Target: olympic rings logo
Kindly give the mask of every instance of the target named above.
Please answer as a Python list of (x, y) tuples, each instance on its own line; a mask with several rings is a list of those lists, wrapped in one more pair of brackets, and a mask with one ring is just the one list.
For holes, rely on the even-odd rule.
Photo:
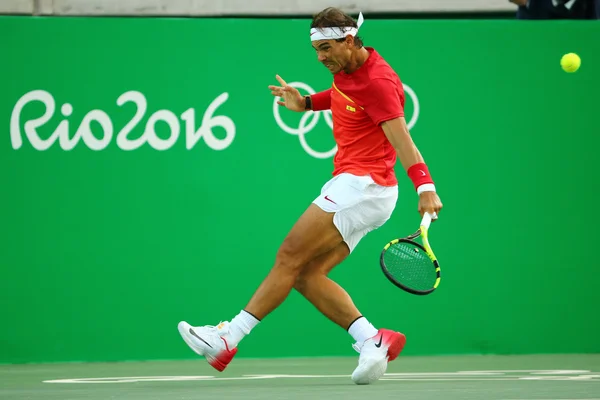
[[(329, 151), (322, 152), (314, 150), (308, 143), (306, 139), (306, 135), (313, 130), (319, 121), (322, 114), (327, 124), (331, 130), (333, 127), (332, 115), (330, 110), (315, 112), (304, 112), (300, 120), (297, 129), (288, 125), (282, 120), (280, 112), (281, 107), (277, 102), (281, 97), (275, 97), (273, 103), (273, 112), (274, 118), (278, 126), (285, 132), (292, 135), (297, 135), (301, 145), (308, 155), (320, 159), (330, 158), (337, 152), (337, 144)], [(409, 131), (415, 126), (418, 120), (420, 111), (420, 107), (418, 98), (415, 92), (410, 86), (403, 84), (405, 94), (410, 97), (413, 103), (413, 113), (407, 124)], [(317, 92), (308, 85), (302, 82), (290, 82), (288, 85), (312, 95)]]

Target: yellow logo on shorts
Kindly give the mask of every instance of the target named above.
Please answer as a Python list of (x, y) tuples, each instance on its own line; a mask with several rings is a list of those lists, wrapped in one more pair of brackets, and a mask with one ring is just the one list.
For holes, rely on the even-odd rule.
[(356, 110), (355, 108), (349, 105), (347, 105), (346, 108), (346, 110), (353, 112), (357, 111)]

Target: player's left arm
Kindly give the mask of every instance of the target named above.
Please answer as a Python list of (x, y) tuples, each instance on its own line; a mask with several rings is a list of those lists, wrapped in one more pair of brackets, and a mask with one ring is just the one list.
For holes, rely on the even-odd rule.
[(396, 151), (398, 159), (414, 185), (419, 197), (419, 212), (422, 216), (426, 212), (438, 214), (443, 206), (439, 197), (436, 192), (435, 185), (428, 168), (422, 155), (411, 137), (405, 118), (401, 100), (395, 85), (386, 79), (374, 79), (371, 84), (371, 91), (374, 95), (372, 100), (365, 109), (375, 123), (381, 126), (387, 138)]

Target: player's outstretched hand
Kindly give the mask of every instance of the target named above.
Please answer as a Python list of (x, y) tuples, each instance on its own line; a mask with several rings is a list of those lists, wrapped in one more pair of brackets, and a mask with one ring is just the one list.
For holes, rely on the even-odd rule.
[(435, 220), (443, 206), (442, 202), (436, 192), (423, 192), (419, 197), (418, 211), (422, 217), (426, 211), (430, 213), (430, 214), (434, 215)]
[(268, 85), (273, 96), (280, 97), (284, 100), (280, 100), (276, 103), (293, 111), (299, 111), (297, 112), (305, 111), (305, 98), (300, 93), (297, 89), (290, 86), (278, 75), (276, 75), (276, 78), (279, 82), (281, 86)]

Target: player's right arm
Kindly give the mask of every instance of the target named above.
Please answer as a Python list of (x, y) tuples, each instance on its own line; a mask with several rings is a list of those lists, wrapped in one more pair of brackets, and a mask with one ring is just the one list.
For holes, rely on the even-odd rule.
[[(331, 104), (331, 89), (326, 90), (309, 96), (302, 96), (297, 89), (288, 85), (279, 75), (275, 75), (281, 86), (270, 85), (269, 88), (273, 96), (280, 97), (283, 99), (276, 102), (280, 105), (284, 106), (290, 110), (300, 112), (310, 110), (317, 111), (329, 109)], [(307, 108), (307, 99), (309, 103)]]
[(418, 210), (422, 217), (425, 211), (434, 214), (439, 213), (443, 205), (435, 191), (435, 187), (423, 157), (413, 141), (406, 122), (400, 93), (393, 81), (385, 79), (374, 79), (370, 81), (369, 92), (373, 97), (367, 102), (365, 110), (375, 124), (381, 127), (388, 140), (395, 150), (398, 159), (415, 186), (415, 190), (419, 193), (419, 201)]

